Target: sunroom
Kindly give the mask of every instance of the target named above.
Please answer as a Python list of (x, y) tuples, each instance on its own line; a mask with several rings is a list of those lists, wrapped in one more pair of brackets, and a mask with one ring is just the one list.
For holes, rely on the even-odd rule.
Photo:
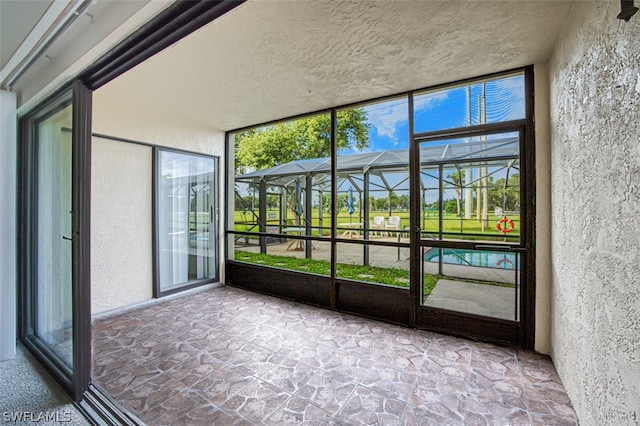
[[(250, 340), (288, 357), (297, 344), (309, 355), (317, 341), (305, 339), (306, 315), (335, 333), (334, 321), (342, 322), (341, 345), (354, 344), (349, 335), (384, 330), (382, 357), (418, 336), (432, 336), (431, 331), (468, 338), (424, 338), (442, 353), (475, 352), (474, 340), (516, 345), (508, 357), (519, 360), (522, 347), (551, 355), (582, 422), (599, 424), (613, 417), (621, 423), (637, 417), (637, 302), (637, 163), (638, 21), (611, 2), (259, 2), (104, 2), (70, 1), (53, 41), (23, 71), (2, 76), (3, 140), (2, 172), (10, 193), (3, 193), (2, 217), (9, 242), (3, 264), (3, 342), (14, 342), (18, 322), (20, 338), (77, 401), (94, 401), (93, 386), (106, 383), (101, 363), (107, 359), (116, 372), (108, 378), (116, 389), (134, 366), (152, 359), (156, 369), (135, 371), (135, 385), (166, 367), (163, 356), (195, 370), (207, 343), (189, 336), (194, 325), (218, 315), (218, 341)], [(140, 336), (153, 327), (180, 351), (149, 357), (150, 339), (140, 343), (143, 359), (117, 356), (135, 352), (129, 331)], [(559, 405), (546, 400), (526, 416), (530, 421), (558, 418), (571, 403), (563, 393)], [(376, 394), (363, 389), (377, 381), (374, 363), (353, 384), (362, 390), (346, 396), (353, 401)], [(288, 135), (275, 147), (295, 149), (264, 154), (262, 141), (273, 137), (276, 128)], [(414, 354), (400, 353), (385, 372), (401, 374)], [(556, 393), (533, 386), (521, 390), (530, 401)], [(173, 370), (184, 394), (195, 377)], [(264, 316), (279, 310), (287, 314), (270, 325)], [(207, 408), (235, 411), (232, 399)], [(423, 368), (432, 354), (421, 345), (418, 356)], [(226, 348), (224, 362), (247, 353)], [(346, 421), (338, 412), (348, 406), (332, 407), (331, 419)], [(299, 334), (280, 348), (283, 338), (270, 333)], [(521, 372), (542, 358), (522, 358)], [(367, 350), (340, 359), (360, 362)], [(399, 396), (402, 407), (412, 407), (406, 392)], [(375, 347), (373, 332), (360, 343)], [(553, 387), (560, 382), (553, 373), (545, 383)], [(291, 389), (282, 394), (298, 403)], [(472, 385), (464, 381), (465, 399)]]

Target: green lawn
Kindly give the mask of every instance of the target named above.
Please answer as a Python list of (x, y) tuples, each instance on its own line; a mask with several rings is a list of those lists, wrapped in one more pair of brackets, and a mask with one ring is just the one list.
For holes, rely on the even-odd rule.
[[(483, 231), (481, 222), (474, 219), (461, 219), (453, 214), (444, 214), (443, 219), (443, 233), (464, 233), (485, 234), (492, 237), (502, 238), (503, 234), (497, 231), (496, 225), (499, 218), (490, 213), (487, 225)], [(258, 231), (256, 216), (242, 212), (236, 211), (234, 216), (235, 224), (235, 231)], [(439, 223), (437, 212), (429, 211), (423, 219), (421, 225), (424, 232), (435, 234), (439, 233)], [(343, 223), (362, 223), (356, 213), (350, 217), (346, 212), (340, 212), (337, 218), (338, 227)], [(322, 218), (323, 235), (329, 235), (332, 224), (332, 218), (328, 215)], [(409, 224), (409, 211), (403, 212), (393, 212), (393, 215), (401, 217), (400, 229)], [(515, 226), (513, 231), (507, 234), (511, 238), (519, 235), (520, 229), (519, 217), (510, 217), (513, 221)], [(279, 226), (279, 211), (269, 211), (267, 215), (273, 218), (267, 222), (273, 226)], [(312, 227), (320, 227), (320, 221), (317, 208), (313, 210), (312, 217)], [(372, 221), (374, 216), (383, 216), (388, 219), (388, 212), (371, 212), (370, 221)], [(319, 231), (315, 231), (312, 235), (319, 235)], [(295, 226), (290, 220), (289, 226)]]
[[(241, 261), (279, 268), (323, 275), (330, 275), (330, 262), (326, 261), (310, 259), (302, 259), (293, 257), (254, 253), (242, 251), (235, 251), (235, 259)], [(390, 285), (398, 287), (409, 287), (409, 271), (406, 269), (394, 268), (387, 268), (337, 263), (337, 277)], [(423, 297), (429, 295), (441, 277), (439, 275), (423, 274)]]

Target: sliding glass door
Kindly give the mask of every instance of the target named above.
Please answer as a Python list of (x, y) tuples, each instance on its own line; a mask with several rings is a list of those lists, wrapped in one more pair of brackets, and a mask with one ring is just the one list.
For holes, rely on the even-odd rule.
[(35, 147), (36, 161), (36, 195), (35, 234), (37, 243), (35, 247), (36, 295), (35, 300), (37, 308), (35, 312), (34, 334), (70, 371), (73, 366), (72, 305), (72, 161), (72, 134), (62, 129), (71, 128), (73, 106), (69, 105), (39, 123), (37, 128), (38, 134)]
[(77, 400), (88, 383), (88, 361), (90, 350), (89, 273), (89, 239), (88, 182), (90, 159), (89, 140), (90, 94), (81, 84), (77, 84), (45, 103), (21, 120), (20, 160), (21, 164), (20, 189), (20, 246), (21, 336), (24, 342), (71, 393)]
[(156, 242), (156, 298), (192, 286), (214, 281), (218, 279), (217, 226), (217, 190), (216, 176), (218, 159), (201, 155), (163, 149), (156, 149), (156, 170), (155, 198)]

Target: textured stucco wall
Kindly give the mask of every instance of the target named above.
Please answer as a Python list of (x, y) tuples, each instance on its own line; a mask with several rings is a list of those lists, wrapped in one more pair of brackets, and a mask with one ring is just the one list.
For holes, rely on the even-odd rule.
[(536, 188), (536, 290), (535, 311), (535, 350), (541, 353), (550, 354), (551, 303), (551, 164), (550, 121), (549, 94), (550, 93), (548, 63), (541, 63), (534, 66), (535, 130)]
[[(98, 138), (93, 138), (92, 177), (92, 270), (92, 313), (96, 314), (151, 299), (152, 295), (152, 148)], [(111, 93), (108, 85), (94, 93), (93, 118), (93, 132), (222, 157), (224, 150), (224, 133), (196, 122), (187, 121), (129, 103), (123, 105), (118, 98)]]
[(121, 143), (93, 137), (92, 144), (92, 218), (91, 235), (92, 313), (98, 313), (139, 302), (152, 298), (152, 252), (151, 248), (152, 228), (152, 183), (151, 179), (152, 167), (152, 148), (137, 145)]
[(635, 15), (628, 24), (615, 19), (621, 4), (611, 1), (576, 2), (550, 61), (552, 149), (552, 357), (583, 425), (640, 424), (640, 111), (640, 15)]

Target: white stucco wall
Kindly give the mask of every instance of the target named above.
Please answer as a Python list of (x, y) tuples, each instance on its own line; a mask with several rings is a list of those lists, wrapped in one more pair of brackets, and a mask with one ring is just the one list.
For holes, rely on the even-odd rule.
[(550, 61), (552, 160), (552, 309), (551, 352), (554, 362), (583, 425), (631, 425), (640, 423), (640, 29), (640, 15), (635, 15), (628, 24), (616, 19), (621, 3), (603, 0), (595, 2), (576, 2)]
[(547, 62), (534, 65), (535, 133), (536, 182), (536, 289), (535, 312), (535, 351), (549, 355), (550, 348), (551, 306), (551, 183), (551, 149), (550, 144), (549, 71)]
[(143, 146), (123, 143), (93, 137), (92, 143), (91, 258), (92, 290), (92, 313), (98, 313), (144, 301), (152, 298), (152, 252), (151, 248), (152, 228), (152, 148)]
[[(92, 239), (91, 244), (92, 270), (92, 313), (96, 314), (151, 299), (152, 295), (152, 149), (148, 147), (103, 139), (94, 137), (92, 157)], [(93, 106), (93, 132), (221, 157), (220, 166), (224, 168), (224, 132), (200, 124), (165, 115), (130, 103), (122, 104), (117, 97), (110, 93), (108, 85), (94, 93)], [(224, 176), (221, 169), (219, 177)], [(223, 247), (221, 238), (219, 248)], [(220, 198), (221, 211), (223, 206)]]

